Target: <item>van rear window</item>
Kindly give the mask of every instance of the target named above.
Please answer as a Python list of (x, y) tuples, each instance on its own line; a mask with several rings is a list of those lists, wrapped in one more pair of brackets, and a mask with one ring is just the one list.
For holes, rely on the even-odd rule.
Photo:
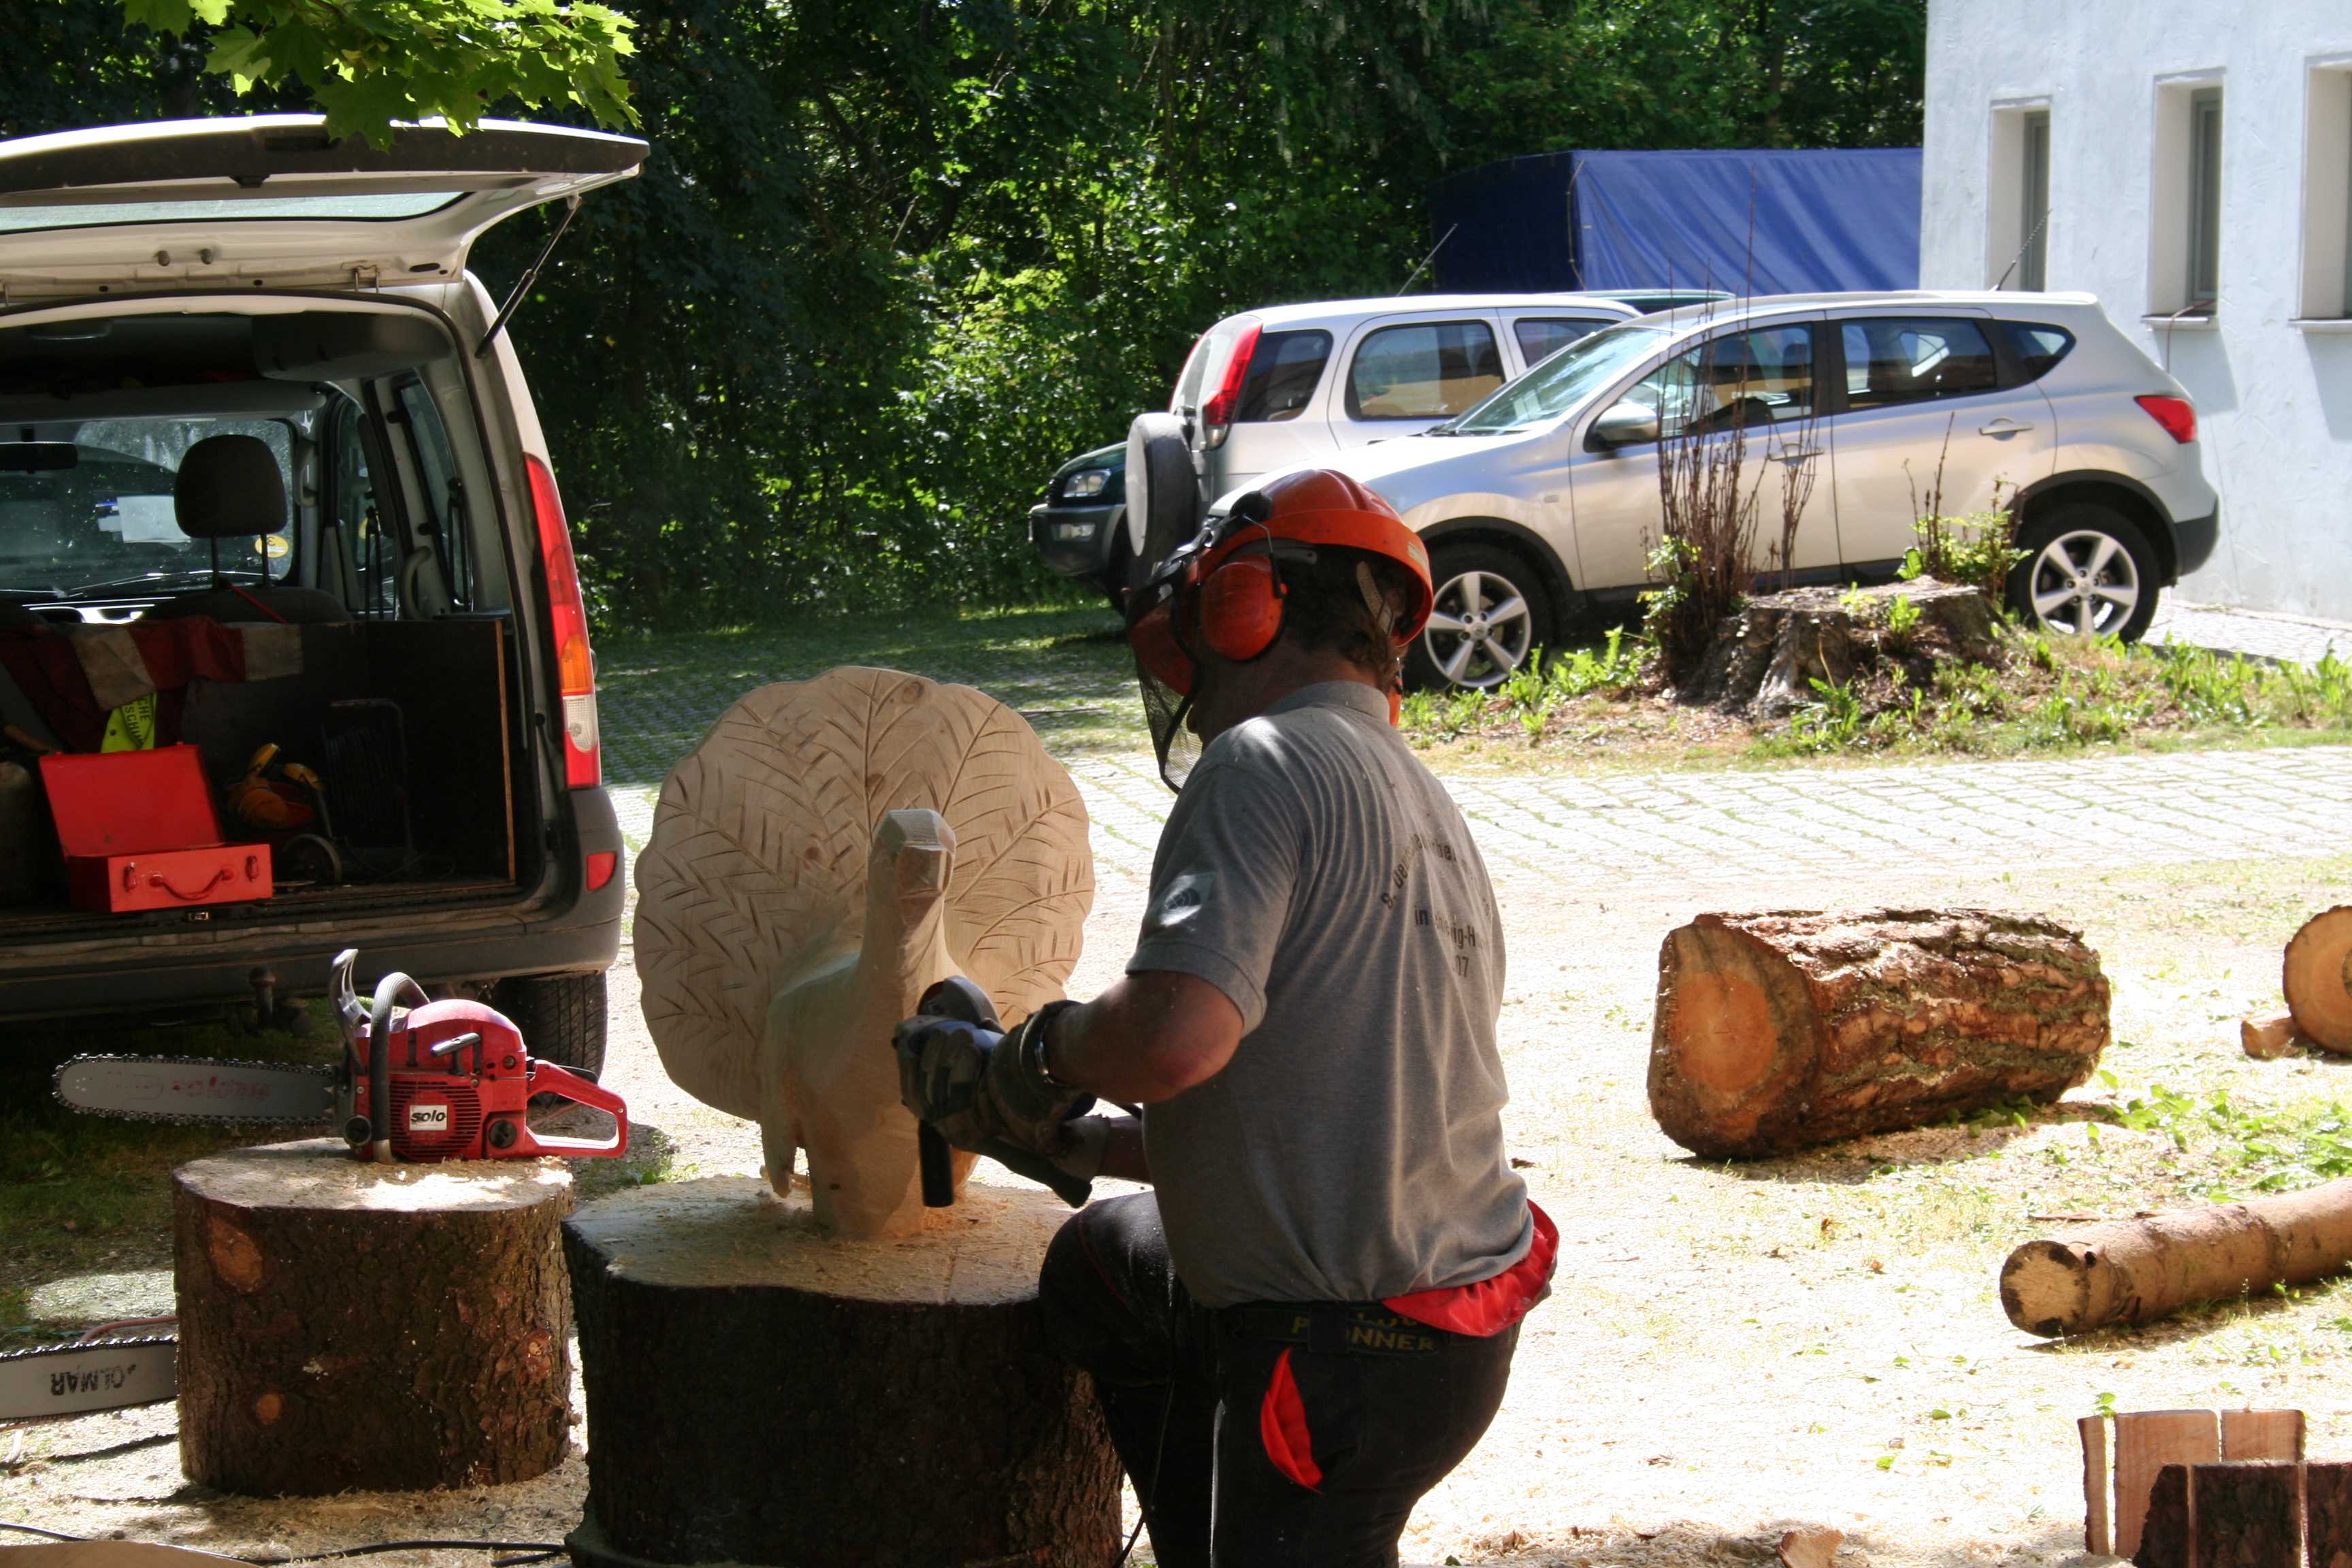
[(1235, 422), (1275, 422), (1296, 418), (1311, 398), (1330, 356), (1332, 339), (1328, 331), (1311, 330), (1265, 333), (1260, 337), (1246, 373), (1234, 416)]
[(416, 192), (240, 197), (99, 203), (0, 205), (0, 233), (125, 225), (288, 220), (390, 221), (425, 216), (459, 199), (463, 192)]

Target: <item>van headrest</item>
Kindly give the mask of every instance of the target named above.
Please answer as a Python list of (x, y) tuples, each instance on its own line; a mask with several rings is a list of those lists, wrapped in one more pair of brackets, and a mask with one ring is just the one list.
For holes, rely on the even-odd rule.
[(286, 489), (275, 455), (262, 439), (247, 435), (220, 435), (205, 438), (189, 448), (178, 470), (174, 494), (176, 521), (183, 532), (194, 539), (248, 537), (279, 531), (286, 524)]

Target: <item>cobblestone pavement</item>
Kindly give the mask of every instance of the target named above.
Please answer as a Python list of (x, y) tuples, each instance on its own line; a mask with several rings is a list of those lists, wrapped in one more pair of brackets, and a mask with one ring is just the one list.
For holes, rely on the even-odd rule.
[(2162, 599), (2146, 637), (2151, 647), (2170, 642), (2289, 662), (2314, 664), (2332, 649), (2338, 658), (2352, 659), (2352, 624), (2289, 617), (2225, 606), (2180, 602), (2168, 596)]
[[(2087, 879), (2123, 866), (2330, 853), (2352, 844), (2352, 750), (2331, 747), (1750, 772), (1625, 773), (1575, 777), (1453, 773), (1446, 779), (1498, 881), (1538, 881), (1561, 892), (1669, 882), (1693, 887), (1786, 873), (1836, 877), (1842, 870), (1899, 864), (1995, 870), (2074, 861)], [(1108, 879), (1144, 879), (1171, 798), (1145, 759), (1083, 757), (1070, 764), (1088, 800), (1097, 874)], [(625, 836), (638, 848), (649, 835), (655, 790), (642, 786), (615, 790)]]

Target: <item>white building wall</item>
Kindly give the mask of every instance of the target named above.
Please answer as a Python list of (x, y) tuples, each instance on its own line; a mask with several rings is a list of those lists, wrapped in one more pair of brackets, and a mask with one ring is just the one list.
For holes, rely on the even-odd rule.
[[(2016, 220), (2008, 212), (2015, 112), (2040, 107), (2051, 115), (2047, 288), (2093, 291), (2113, 319), (2188, 388), (2198, 407), (2205, 471), (2221, 497), (2220, 543), (2210, 562), (2179, 586), (2187, 598), (2352, 621), (2352, 322), (2344, 280), (2347, 191), (2352, 184), (2352, 0), (1929, 0), (1921, 279), (1926, 288), (1986, 288), (2009, 266)], [(2211, 321), (2148, 322), (2181, 302), (2187, 189), (2180, 174), (2188, 93), (2209, 85), (2221, 89), (2223, 119), (2218, 300)]]

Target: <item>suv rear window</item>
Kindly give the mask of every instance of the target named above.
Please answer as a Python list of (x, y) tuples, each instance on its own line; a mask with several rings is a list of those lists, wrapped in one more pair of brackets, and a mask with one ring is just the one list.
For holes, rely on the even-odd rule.
[(1872, 318), (1841, 323), (1849, 408), (1857, 410), (1995, 391), (1999, 386), (1998, 363), (1981, 324), (1967, 319)]
[(2024, 383), (2038, 380), (2061, 362), (2071, 350), (2075, 341), (2072, 333), (2062, 328), (2044, 324), (2009, 323), (2010, 330)]
[(1397, 325), (1372, 331), (1357, 350), (1349, 374), (1346, 412), (1356, 420), (1439, 418), (1465, 412), (1500, 387), (1504, 380), (1499, 349), (1492, 330), (1485, 322), (1472, 321)]
[(1235, 422), (1276, 422), (1296, 417), (1312, 397), (1330, 354), (1332, 340), (1328, 331), (1312, 330), (1265, 333), (1260, 337), (1246, 371), (1234, 417)]

